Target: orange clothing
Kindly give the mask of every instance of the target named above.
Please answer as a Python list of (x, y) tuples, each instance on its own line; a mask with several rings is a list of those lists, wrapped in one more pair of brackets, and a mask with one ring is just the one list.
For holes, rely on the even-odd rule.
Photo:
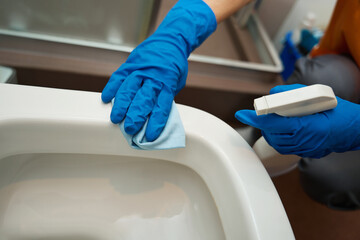
[(360, 0), (338, 0), (336, 5), (329, 25), (325, 33), (318, 46), (313, 49), (310, 56), (316, 56), (326, 54), (350, 54), (354, 59), (360, 68)]

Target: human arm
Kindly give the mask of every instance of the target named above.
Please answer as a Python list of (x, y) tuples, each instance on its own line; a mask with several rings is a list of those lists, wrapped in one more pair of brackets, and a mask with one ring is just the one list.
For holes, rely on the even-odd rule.
[(148, 126), (145, 134), (148, 141), (153, 141), (160, 135), (168, 119), (174, 97), (185, 85), (188, 68), (187, 59), (192, 51), (202, 43), (216, 28), (217, 22), (222, 20), (233, 12), (230, 8), (240, 7), (249, 0), (221, 0), (217, 1), (211, 0), (180, 0), (170, 11), (156, 31), (132, 52), (125, 63), (121, 65), (119, 69), (112, 74), (102, 93), (102, 99), (106, 104), (115, 98), (110, 118), (113, 123), (119, 123), (124, 120), (125, 130), (128, 134), (136, 134), (148, 119)]
[(253, 0), (204, 0), (205, 3), (211, 8), (215, 15), (218, 23), (224, 20), (233, 14), (241, 8)]

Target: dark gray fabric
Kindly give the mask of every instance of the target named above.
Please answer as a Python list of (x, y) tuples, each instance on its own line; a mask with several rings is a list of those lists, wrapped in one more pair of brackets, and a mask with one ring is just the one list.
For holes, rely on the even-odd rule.
[(339, 153), (333, 153), (321, 159), (316, 159), (304, 158), (299, 162), (300, 180), (302, 186), (307, 195), (316, 201), (326, 205), (330, 208), (340, 210), (354, 210), (360, 208), (360, 151), (351, 151), (353, 152)]
[[(301, 159), (299, 163), (300, 179), (301, 184), (305, 192), (313, 199), (318, 202), (326, 205), (330, 208), (341, 210), (351, 210), (360, 209), (360, 151), (343, 153), (334, 153), (320, 159)], [(298, 60), (294, 72), (287, 82), (288, 84), (299, 83), (307, 85), (318, 84), (324, 84), (332, 87), (336, 95), (346, 100), (359, 103), (360, 97), (360, 70), (353, 60), (349, 57), (340, 55), (325, 55), (310, 59), (305, 57)]]
[(358, 103), (360, 99), (360, 70), (354, 61), (349, 57), (341, 55), (324, 55), (311, 59), (304, 57), (299, 59), (296, 63), (294, 72), (287, 81), (287, 84), (300, 83), (305, 85), (320, 84), (331, 86), (338, 97), (354, 102)]

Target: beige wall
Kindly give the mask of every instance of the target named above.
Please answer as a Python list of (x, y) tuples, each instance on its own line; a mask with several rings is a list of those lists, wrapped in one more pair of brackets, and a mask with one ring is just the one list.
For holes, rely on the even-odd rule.
[(296, 1), (297, 0), (263, 0), (258, 11), (260, 17), (264, 25), (267, 30), (270, 37), (272, 38), (274, 37), (284, 21), (292, 7)]

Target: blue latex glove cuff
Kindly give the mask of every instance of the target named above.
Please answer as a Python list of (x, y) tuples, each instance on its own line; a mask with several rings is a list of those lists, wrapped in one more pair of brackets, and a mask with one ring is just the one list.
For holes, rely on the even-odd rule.
[(124, 127), (126, 132), (131, 135), (136, 134), (148, 119), (148, 124), (146, 130), (146, 137), (148, 141), (154, 141), (161, 133), (168, 119), (174, 97), (185, 85), (188, 69), (187, 59), (192, 51), (197, 47), (215, 30), (217, 25), (215, 15), (206, 3), (201, 0), (180, 0), (169, 12), (155, 33), (138, 46), (130, 55), (125, 63), (121, 65), (119, 69), (113, 73), (108, 83), (105, 87), (102, 93), (102, 100), (106, 103), (110, 102), (115, 96), (114, 105), (111, 114), (111, 119), (113, 123), (119, 123), (125, 119)]
[[(360, 106), (337, 97), (338, 103), (336, 108), (331, 110), (302, 117), (284, 117), (274, 114), (257, 116), (255, 111), (251, 110), (240, 110), (235, 115), (238, 120), (248, 125), (261, 129), (264, 137), (269, 144), (282, 154), (295, 154), (304, 157), (320, 158), (325, 156), (332, 152), (342, 152), (360, 149)], [(285, 91), (304, 86), (305, 85), (296, 84), (292, 85), (285, 85), (276, 87), (269, 93), (275, 93)]]

